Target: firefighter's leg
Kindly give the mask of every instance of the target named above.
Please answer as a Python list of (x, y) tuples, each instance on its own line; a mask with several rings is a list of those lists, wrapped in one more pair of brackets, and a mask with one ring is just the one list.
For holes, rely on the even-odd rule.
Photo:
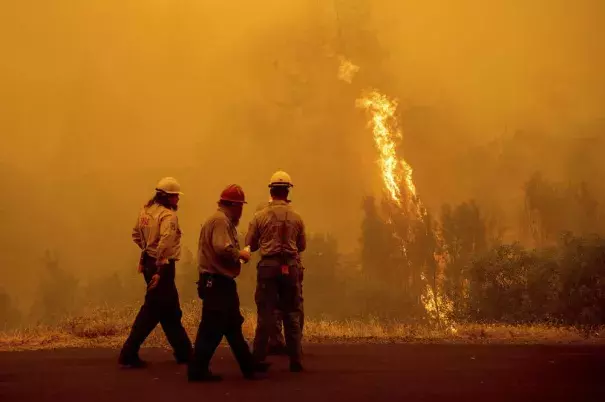
[(277, 301), (278, 297), (277, 288), (277, 278), (259, 278), (257, 282), (257, 286), (255, 295), (255, 299), (257, 307), (257, 324), (254, 342), (254, 356), (256, 361), (264, 361), (267, 355), (268, 343), (269, 337), (275, 326), (275, 311), (277, 307)]
[(225, 335), (233, 354), (239, 365), (241, 372), (246, 376), (251, 376), (254, 372), (254, 360), (248, 344), (245, 339), (243, 334), (242, 325), (244, 320), (239, 310), (231, 310), (227, 319)]
[(168, 340), (173, 349), (175, 358), (178, 363), (185, 363), (189, 361), (192, 353), (192, 345), (186, 331), (183, 326), (181, 321), (182, 317), (182, 312), (179, 301), (178, 292), (175, 284), (173, 282), (167, 285), (164, 290), (166, 303), (162, 311), (160, 322)]
[(286, 354), (285, 342), (283, 334), (283, 313), (278, 308), (275, 312), (275, 324), (269, 338), (268, 355), (279, 355)]
[(279, 289), (279, 296), (280, 304), (284, 313), (284, 328), (286, 345), (290, 359), (290, 366), (292, 371), (300, 371), (302, 368), (301, 359), (302, 361), (302, 333), (300, 324), (301, 308), (301, 296), (300, 281), (298, 275), (298, 268), (294, 266), (290, 268), (290, 275), (281, 277)]
[(303, 287), (304, 267), (301, 266), (300, 269), (300, 314), (299, 312), (300, 319), (300, 323), (301, 335), (304, 331), (304, 304)]
[(210, 362), (216, 350), (220, 343), (223, 336), (224, 326), (223, 312), (219, 310), (205, 309), (203, 307), (201, 321), (198, 330), (195, 342), (195, 346), (192, 358), (189, 363), (188, 372), (189, 381), (201, 380), (212, 377), (210, 369)]
[(120, 364), (127, 365), (136, 365), (140, 360), (138, 354), (140, 348), (143, 343), (160, 321), (160, 304), (158, 298), (159, 295), (155, 292), (157, 288), (147, 292), (144, 303), (136, 317), (129, 335), (122, 348), (119, 359)]

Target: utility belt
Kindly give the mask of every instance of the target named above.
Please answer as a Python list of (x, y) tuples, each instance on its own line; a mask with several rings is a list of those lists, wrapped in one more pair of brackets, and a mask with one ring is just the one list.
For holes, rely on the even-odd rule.
[(274, 254), (263, 256), (257, 266), (258, 274), (261, 276), (274, 276), (278, 273), (281, 275), (289, 275), (292, 269), (298, 269), (300, 264), (296, 255), (286, 254)]
[[(140, 259), (140, 265), (142, 265), (144, 269), (144, 274), (150, 276), (150, 277), (154, 275), (158, 272), (158, 268), (156, 264), (156, 259), (145, 252), (142, 252)], [(166, 278), (170, 280), (174, 280), (175, 276), (175, 271), (176, 259), (169, 259), (167, 264), (162, 265), (160, 273), (162, 278)]]
[(209, 289), (216, 287), (222, 288), (229, 287), (235, 287), (236, 283), (234, 279), (225, 275), (207, 272), (203, 272), (199, 274), (199, 279), (197, 283), (198, 289), (198, 295), (200, 299), (204, 300), (206, 296)]

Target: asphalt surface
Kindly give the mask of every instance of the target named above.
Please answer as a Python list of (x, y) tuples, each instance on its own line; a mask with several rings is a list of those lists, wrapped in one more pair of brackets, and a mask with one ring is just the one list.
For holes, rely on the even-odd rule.
[(324, 345), (305, 345), (305, 373), (289, 373), (286, 358), (272, 357), (273, 365), (266, 379), (252, 382), (243, 379), (229, 350), (221, 347), (214, 358), (212, 368), (215, 373), (223, 375), (225, 379), (220, 383), (189, 384), (186, 379), (186, 367), (175, 364), (169, 351), (157, 349), (143, 349), (141, 356), (152, 364), (145, 370), (122, 369), (116, 365), (117, 351), (105, 349), (64, 349), (51, 351), (11, 352), (0, 353), (0, 401), (170, 401), (179, 400), (258, 402), (283, 401), (474, 401), (605, 401), (605, 346), (414, 345), (410, 344), (375, 345)]

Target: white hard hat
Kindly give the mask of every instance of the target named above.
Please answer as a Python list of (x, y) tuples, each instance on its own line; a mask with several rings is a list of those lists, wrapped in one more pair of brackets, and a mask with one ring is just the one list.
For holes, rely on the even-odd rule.
[(282, 186), (289, 187), (293, 187), (293, 186), (291, 178), (288, 173), (287, 173), (283, 171), (276, 171), (272, 176), (269, 185), (269, 187), (278, 187)]
[(166, 177), (161, 179), (158, 183), (156, 187), (156, 191), (160, 191), (169, 194), (173, 194), (184, 195), (181, 191), (181, 186), (175, 178), (171, 177)]

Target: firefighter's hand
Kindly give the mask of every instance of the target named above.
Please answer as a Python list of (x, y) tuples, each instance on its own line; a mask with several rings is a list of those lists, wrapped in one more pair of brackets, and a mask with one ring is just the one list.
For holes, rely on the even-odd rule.
[(239, 258), (245, 262), (247, 262), (250, 260), (251, 256), (251, 252), (245, 249), (241, 249), (239, 253)]
[(151, 290), (157, 287), (158, 283), (159, 285), (160, 275), (158, 274), (154, 274), (152, 277), (152, 278), (148, 285), (148, 290)]

